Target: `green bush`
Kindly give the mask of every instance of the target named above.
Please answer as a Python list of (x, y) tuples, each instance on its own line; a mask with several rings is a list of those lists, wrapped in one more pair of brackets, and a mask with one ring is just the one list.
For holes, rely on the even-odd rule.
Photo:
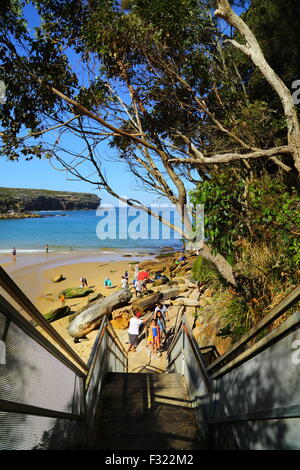
[(201, 256), (198, 256), (194, 263), (192, 267), (192, 276), (194, 280), (202, 282), (211, 283), (221, 283), (222, 279), (219, 273), (215, 267), (210, 261), (205, 259)]

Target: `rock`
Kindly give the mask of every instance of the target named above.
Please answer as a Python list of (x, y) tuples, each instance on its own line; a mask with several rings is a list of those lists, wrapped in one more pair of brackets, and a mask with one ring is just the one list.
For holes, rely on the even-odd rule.
[(114, 329), (120, 329), (124, 330), (128, 328), (129, 326), (130, 319), (130, 315), (128, 314), (122, 313), (117, 316), (114, 317), (110, 322)]
[(58, 294), (59, 299), (63, 293), (65, 297), (67, 299), (73, 298), (84, 297), (88, 295), (89, 294), (94, 292), (94, 290), (90, 288), (81, 288), (76, 287), (72, 288), (68, 288), (62, 291)]
[(51, 311), (44, 315), (45, 319), (49, 322), (52, 322), (59, 319), (64, 317), (70, 314), (71, 310), (69, 306), (63, 306), (65, 307), (60, 307), (56, 309)]
[(52, 278), (52, 283), (53, 281), (55, 283), (60, 282), (66, 279), (62, 274), (58, 275), (57, 275)]
[(179, 298), (181, 299), (177, 299), (174, 301), (174, 305), (178, 305), (179, 306), (183, 305), (187, 307), (199, 307), (201, 306), (200, 302), (194, 299), (184, 298)]
[(163, 302), (164, 301), (168, 299), (174, 299), (179, 295), (182, 293), (187, 291), (188, 289), (185, 287), (175, 286), (165, 291), (161, 291), (162, 297), (161, 301)]
[(90, 294), (88, 298), (88, 303), (91, 303), (99, 299), (99, 298), (103, 298), (104, 297), (103, 294), (99, 293), (92, 293), (94, 294)]
[(169, 282), (169, 278), (166, 276), (161, 276), (159, 279), (155, 280), (153, 284), (151, 285), (155, 286), (153, 287), (163, 285), (168, 283)]
[(168, 282), (169, 287), (170, 286), (174, 286), (179, 284), (180, 283), (176, 280), (172, 280)]
[(125, 288), (126, 289), (121, 289), (108, 296), (93, 303), (93, 305), (89, 306), (72, 321), (68, 327), (68, 331), (71, 336), (75, 338), (81, 338), (100, 325), (103, 315), (108, 315), (115, 309), (125, 305), (130, 301), (131, 297), (131, 293), (129, 289)]

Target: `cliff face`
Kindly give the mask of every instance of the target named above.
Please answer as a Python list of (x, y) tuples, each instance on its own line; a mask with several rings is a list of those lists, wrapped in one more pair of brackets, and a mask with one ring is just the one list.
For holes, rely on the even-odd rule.
[(10, 211), (20, 212), (29, 211), (52, 210), (68, 210), (91, 209), (97, 209), (100, 203), (100, 199), (95, 195), (87, 193), (80, 193), (53, 191), (34, 189), (12, 188), (0, 188), (0, 212), (3, 213)]

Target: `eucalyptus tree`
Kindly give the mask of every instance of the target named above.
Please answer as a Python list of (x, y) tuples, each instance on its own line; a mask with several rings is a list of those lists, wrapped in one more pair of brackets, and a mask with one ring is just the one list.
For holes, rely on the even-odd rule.
[[(33, 35), (21, 13), (26, 1), (10, 0), (2, 8), (0, 42), (1, 52), (0, 77), (7, 84), (7, 101), (2, 107), (2, 154), (11, 159), (41, 157), (56, 159), (69, 174), (106, 190), (118, 199), (123, 199), (105, 176), (105, 160), (101, 155), (101, 147), (105, 142), (145, 188), (169, 199), (177, 208), (182, 218), (183, 227), (172, 227), (184, 237), (191, 231), (191, 222), (185, 209), (187, 198), (187, 181), (194, 183), (210, 178), (210, 173), (225, 165), (242, 166), (245, 172), (251, 172), (256, 161), (271, 162), (283, 171), (293, 171), (297, 167), (296, 130), (289, 126), (289, 139), (278, 146), (273, 145), (271, 131), (272, 116), (266, 106), (250, 102), (243, 80), (233, 58), (224, 48), (224, 38), (206, 2), (197, 0), (177, 0), (171, 3), (165, 0), (131, 0), (123, 3), (111, 0), (36, 0), (32, 2), (41, 19)], [(204, 242), (201, 252), (203, 256), (213, 261), (228, 282), (235, 284), (231, 266), (224, 256), (215, 252)], [(231, 9), (228, 2), (219, 0), (216, 15), (244, 33), (245, 24)], [(79, 152), (67, 146), (64, 137), (69, 134), (83, 142), (83, 149)], [(262, 117), (263, 124), (250, 131), (245, 130), (244, 121)], [(156, 217), (141, 201), (128, 200), (129, 204), (145, 211)], [(270, 132), (270, 142), (267, 149), (262, 135), (264, 130)], [(234, 47), (239, 47), (235, 39), (228, 39)], [(286, 115), (291, 111), (284, 99)], [(171, 226), (168, 220), (161, 221)]]

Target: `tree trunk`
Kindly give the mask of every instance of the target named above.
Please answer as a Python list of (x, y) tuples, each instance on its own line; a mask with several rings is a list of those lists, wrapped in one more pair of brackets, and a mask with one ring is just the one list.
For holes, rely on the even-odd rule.
[(243, 45), (234, 40), (227, 40), (232, 44), (251, 58), (252, 61), (260, 71), (279, 97), (282, 104), (287, 122), (288, 132), (288, 144), (294, 146), (294, 150), (293, 154), (295, 167), (300, 175), (300, 128), (297, 113), (291, 92), (284, 83), (267, 62), (260, 46), (253, 33), (243, 20), (231, 9), (228, 0), (218, 0), (218, 8), (215, 12), (215, 15), (225, 20), (239, 32), (243, 36), (246, 41), (246, 45)]
[(158, 292), (154, 293), (146, 296), (139, 299), (134, 300), (132, 304), (132, 309), (135, 310), (143, 309), (144, 311), (151, 310), (162, 298), (162, 293)]
[(113, 309), (126, 305), (131, 300), (131, 294), (129, 289), (120, 289), (109, 296), (95, 303), (77, 316), (70, 324), (68, 328), (68, 332), (72, 337), (76, 338), (80, 338), (84, 336), (100, 325), (101, 321), (103, 315), (107, 315), (111, 313)]
[(211, 249), (208, 245), (204, 243), (203, 247), (199, 252), (201, 256), (210, 261), (214, 264), (224, 279), (230, 284), (234, 286), (236, 286), (236, 282), (233, 274), (233, 270), (231, 265), (230, 264), (222, 255), (218, 253), (214, 255)]

